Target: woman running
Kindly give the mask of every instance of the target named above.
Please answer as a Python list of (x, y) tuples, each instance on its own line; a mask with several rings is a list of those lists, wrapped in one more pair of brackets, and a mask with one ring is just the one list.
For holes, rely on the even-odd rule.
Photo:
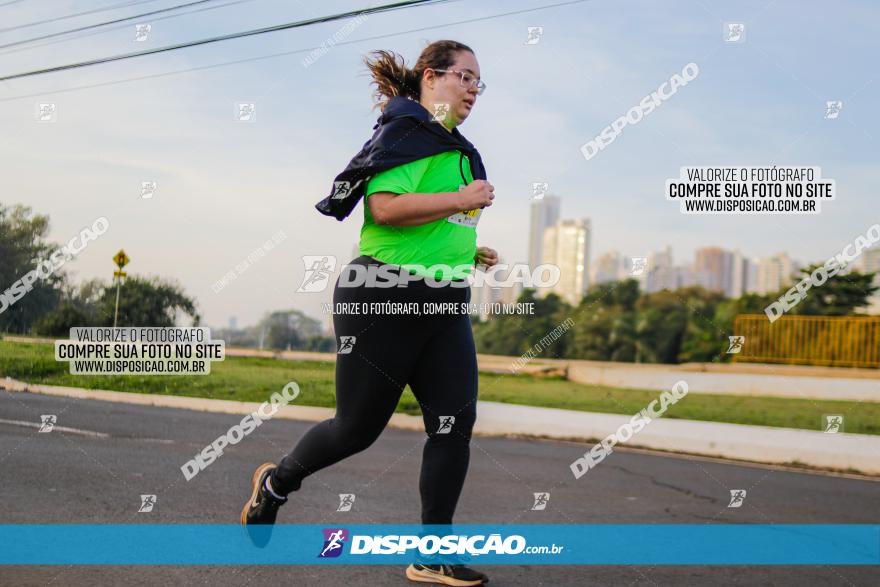
[[(464, 44), (446, 40), (428, 44), (411, 70), (393, 52), (377, 51), (364, 61), (371, 72), (381, 113), (373, 136), (334, 182), (333, 193), (317, 205), (318, 211), (341, 220), (349, 214), (362, 195), (365, 199), (359, 256), (344, 267), (333, 291), (334, 308), (341, 304), (384, 304), (388, 307), (422, 307), (426, 304), (455, 304), (459, 308), (471, 301), (466, 279), (475, 262), (488, 267), (497, 264), (497, 252), (487, 247), (476, 247), (476, 226), (484, 208), (491, 206), (494, 195), (477, 150), (455, 128), (468, 117), (484, 87), (474, 52)], [(314, 425), (278, 464), (264, 463), (252, 476), (252, 494), (241, 515), (242, 524), (274, 524), (278, 509), (309, 475), (368, 448), (378, 438), (392, 415), (407, 383), (419, 401), (427, 434), (419, 483), (423, 524), (450, 524), (469, 468), (469, 443), (476, 416), (478, 378), (475, 347), (467, 311), (437, 313), (333, 314), (334, 330), (338, 340), (335, 417)], [(487, 582), (488, 576), (462, 565), (410, 564), (405, 573), (413, 581), (466, 586)], [(369, 275), (385, 276), (379, 285)]]

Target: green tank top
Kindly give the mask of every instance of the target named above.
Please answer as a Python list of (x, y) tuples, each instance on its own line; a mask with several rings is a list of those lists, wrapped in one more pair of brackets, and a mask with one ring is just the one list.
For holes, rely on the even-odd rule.
[[(423, 225), (402, 227), (375, 224), (367, 202), (370, 194), (378, 192), (405, 193), (434, 193), (459, 191), (459, 186), (473, 182), (468, 158), (458, 151), (448, 151), (395, 167), (376, 174), (367, 183), (364, 194), (364, 221), (360, 236), (360, 254), (371, 256), (382, 262), (405, 266), (410, 264), (421, 265), (425, 268), (407, 267), (410, 273), (442, 279), (464, 279), (472, 272), (476, 247), (476, 225), (483, 209), (465, 211)], [(435, 264), (449, 265), (447, 267), (430, 269)], [(466, 267), (453, 270), (462, 264)]]

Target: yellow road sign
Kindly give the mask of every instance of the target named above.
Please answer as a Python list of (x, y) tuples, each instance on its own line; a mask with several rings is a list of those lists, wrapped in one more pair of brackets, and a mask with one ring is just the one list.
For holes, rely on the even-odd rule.
[(127, 273), (122, 271), (115, 271), (114, 273), (114, 277), (126, 277), (127, 275)]
[(128, 264), (130, 260), (125, 253), (124, 250), (120, 250), (113, 258), (114, 261), (121, 270), (126, 264)]

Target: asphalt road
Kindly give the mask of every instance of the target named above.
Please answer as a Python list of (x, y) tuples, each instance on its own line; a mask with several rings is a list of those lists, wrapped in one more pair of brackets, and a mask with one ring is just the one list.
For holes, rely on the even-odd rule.
[[(240, 416), (0, 391), (0, 523), (237, 523), (254, 468), (263, 461), (279, 459), (312, 424), (282, 420), (266, 422), (188, 483), (179, 466), (240, 420)], [(574, 480), (567, 465), (588, 447), (572, 443), (479, 437), (472, 442), (470, 472), (456, 514), (457, 523), (880, 523), (880, 482), (733, 464), (695, 458), (618, 450), (582, 479)], [(312, 476), (281, 511), (279, 523), (419, 523), (418, 476), (423, 435), (389, 428), (370, 449)], [(90, 566), (0, 567), (0, 586), (185, 585), (237, 586), (326, 585), (410, 586), (400, 566), (339, 566)], [(491, 576), (491, 586), (672, 585), (834, 585), (855, 586), (880, 585), (880, 567), (835, 566), (785, 567), (684, 566), (475, 566)], [(19, 422), (39, 423), (41, 414), (57, 414), (57, 429), (47, 435)], [(531, 511), (533, 492), (551, 490), (549, 505), (545, 511)], [(727, 508), (730, 488), (747, 489), (747, 498), (742, 508)], [(351, 512), (336, 512), (340, 493), (355, 493), (355, 506)], [(138, 513), (141, 494), (156, 494), (158, 503), (151, 513)]]

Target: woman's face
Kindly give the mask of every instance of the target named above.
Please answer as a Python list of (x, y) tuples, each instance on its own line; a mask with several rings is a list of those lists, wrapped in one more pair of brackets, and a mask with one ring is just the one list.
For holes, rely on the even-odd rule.
[[(466, 51), (458, 51), (456, 61), (445, 69), (456, 72), (438, 73), (431, 70), (426, 70), (424, 88), (421, 103), (430, 112), (443, 122), (450, 129), (461, 124), (469, 115), (475, 105), (477, 97), (477, 90), (474, 86), (466, 87), (462, 85), (460, 71), (466, 72), (479, 79), (481, 75), (479, 65), (473, 53)], [(443, 118), (443, 111), (447, 108), (441, 104), (448, 104), (448, 110)]]

